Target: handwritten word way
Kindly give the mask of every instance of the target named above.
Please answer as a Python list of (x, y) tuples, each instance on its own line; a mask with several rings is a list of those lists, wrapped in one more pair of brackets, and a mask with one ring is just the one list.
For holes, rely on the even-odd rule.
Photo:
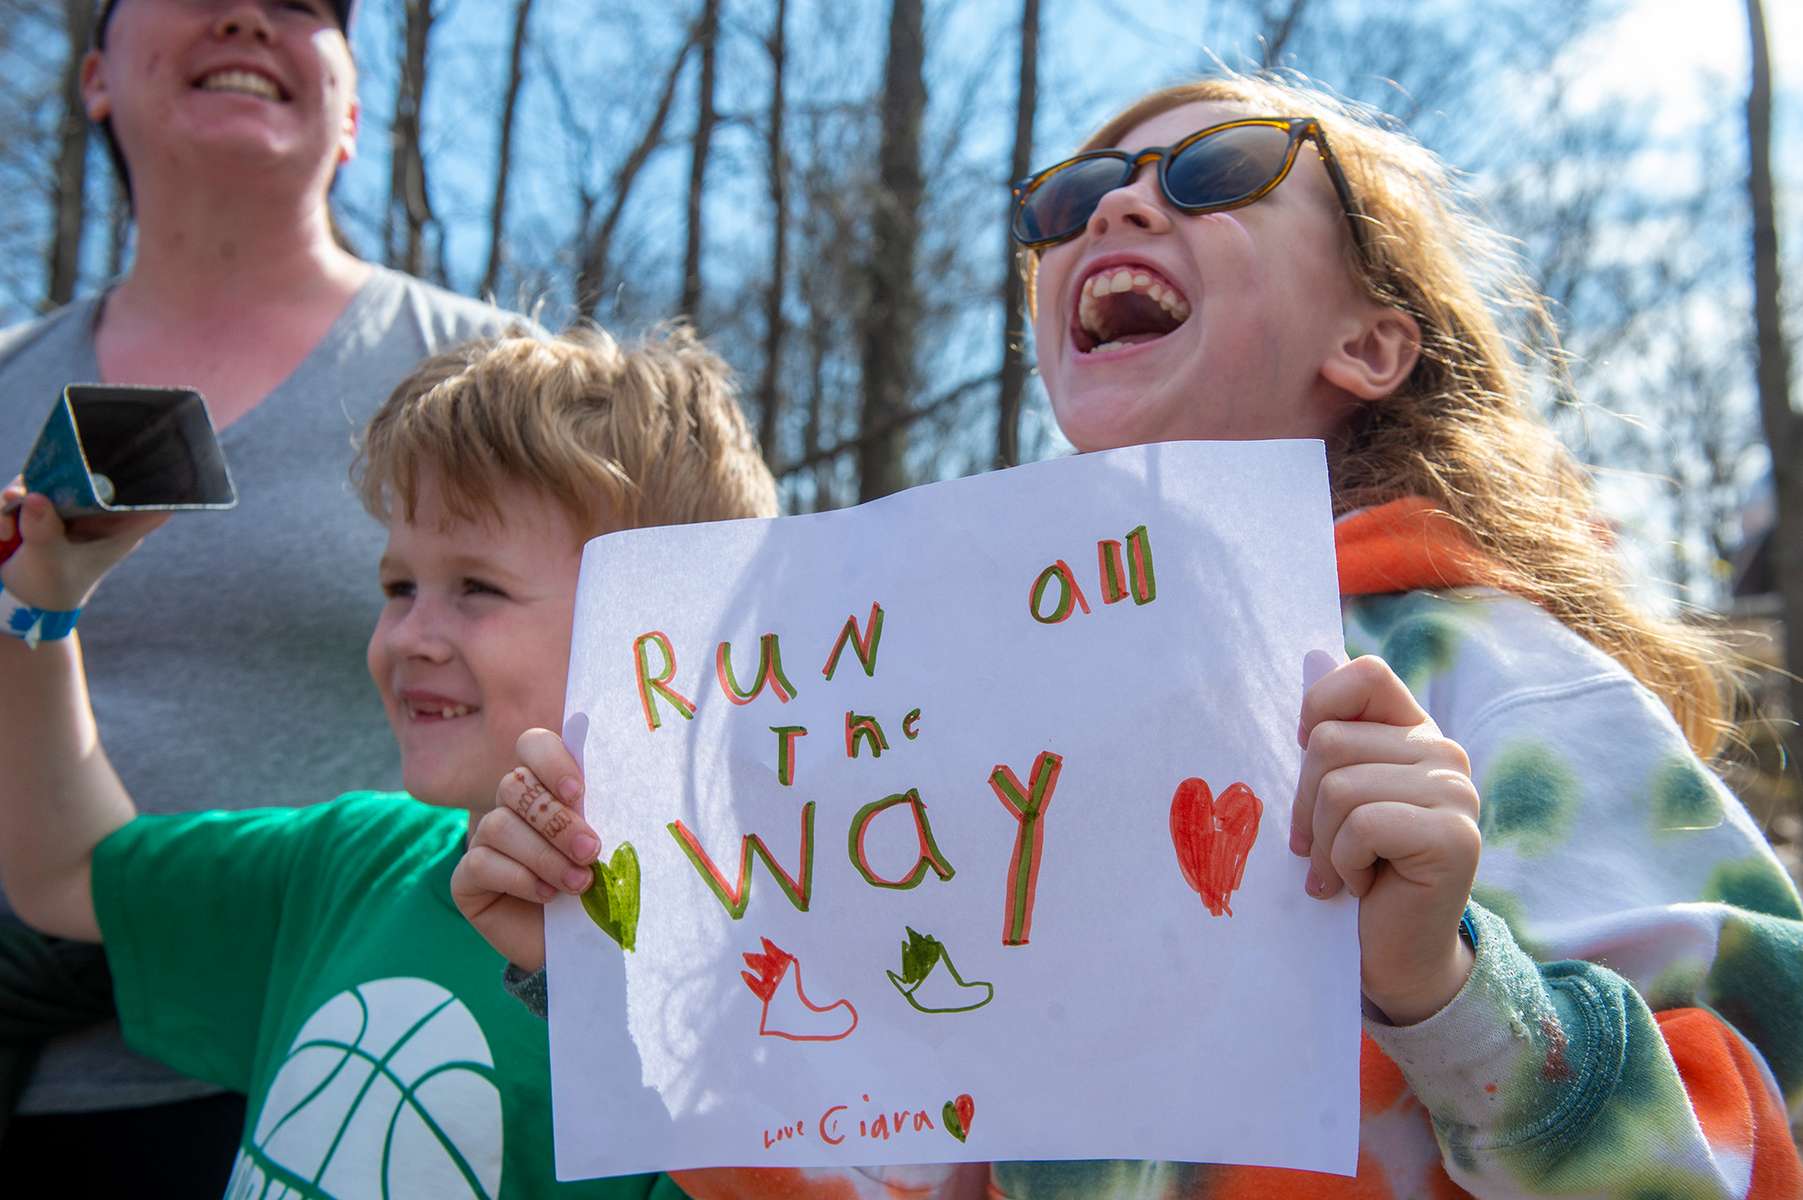
[[(924, 802), (915, 788), (864, 804), (850, 820), (846, 853), (861, 876), (871, 887), (900, 890), (916, 888), (930, 872), (943, 882), (952, 879), (956, 870), (936, 842)], [(997, 764), (988, 776), (989, 788), (1017, 824), (1006, 887), (1002, 943), (1009, 946), (1028, 945), (1048, 812), (1062, 767), (1062, 757), (1048, 749), (1037, 755), (1024, 782), (1009, 764)], [(802, 804), (796, 869), (786, 869), (759, 833), (742, 834), (736, 880), (730, 878), (681, 819), (665, 826), (706, 886), (734, 920), (742, 919), (749, 908), (753, 861), (761, 860), (785, 898), (800, 912), (810, 910), (814, 869), (816, 802)], [(694, 717), (697, 702), (677, 689), (678, 652), (665, 632), (654, 630), (637, 635), (632, 644), (637, 692), (648, 731), (666, 730), (670, 712), (687, 721)], [(784, 705), (798, 694), (784, 667), (780, 635), (768, 632), (759, 638), (756, 665), (745, 684), (730, 641), (716, 644), (713, 677), (725, 701), (741, 709), (768, 693)], [(1139, 607), (1157, 599), (1149, 532), (1143, 524), (1120, 539), (1097, 542), (1099, 594), (1105, 606), (1131, 597)], [(1060, 625), (1076, 611), (1092, 612), (1075, 572), (1060, 558), (1037, 573), (1025, 596), (1026, 617), (1042, 625)], [(873, 602), (863, 623), (849, 615), (834, 640), (820, 672), (830, 684), (849, 652), (868, 678), (876, 675), (885, 616), (881, 603)], [(871, 865), (864, 845), (869, 828), (890, 812), (911, 819), (919, 848), (913, 865), (897, 877), (884, 877)], [(845, 711), (842, 743), (847, 759), (878, 758), (891, 745), (877, 716)], [(796, 780), (799, 742), (809, 731), (802, 725), (773, 725), (779, 784), (791, 787)], [(899, 722), (900, 735), (911, 742), (920, 735), (921, 708), (913, 708)]]

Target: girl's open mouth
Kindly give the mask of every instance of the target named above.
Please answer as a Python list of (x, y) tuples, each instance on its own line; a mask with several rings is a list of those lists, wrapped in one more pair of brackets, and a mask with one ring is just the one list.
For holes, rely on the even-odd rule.
[(1189, 317), (1192, 309), (1187, 298), (1175, 285), (1147, 265), (1134, 263), (1102, 265), (1083, 280), (1071, 332), (1074, 346), (1080, 355), (1101, 354), (1162, 339), (1180, 327)]

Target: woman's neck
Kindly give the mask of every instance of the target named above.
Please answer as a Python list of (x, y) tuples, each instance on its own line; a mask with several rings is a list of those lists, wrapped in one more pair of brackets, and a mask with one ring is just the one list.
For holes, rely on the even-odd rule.
[(165, 325), (215, 321), (223, 316), (316, 306), (339, 308), (366, 278), (370, 268), (334, 242), (323, 195), (302, 203), (270, 204), (266, 195), (236, 193), (203, 187), (138, 197), (138, 244), (131, 269), (109, 300), (109, 308), (148, 318)]
[(322, 186), (308, 205), (285, 204), (256, 189), (253, 181), (240, 189), (201, 185), (173, 197), (140, 196), (138, 245), (130, 272), (104, 300), (94, 344), (104, 380), (196, 388), (205, 395), (216, 426), (222, 430), (259, 404), (314, 351), (370, 275), (371, 268), (336, 244), (331, 234)]

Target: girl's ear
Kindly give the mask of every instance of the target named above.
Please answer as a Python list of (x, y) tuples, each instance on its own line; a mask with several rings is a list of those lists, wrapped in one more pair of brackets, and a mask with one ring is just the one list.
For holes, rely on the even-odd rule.
[(1330, 353), (1321, 368), (1321, 375), (1329, 383), (1362, 400), (1377, 400), (1391, 395), (1406, 381), (1419, 357), (1420, 337), (1418, 324), (1410, 314), (1396, 308), (1372, 306), (1364, 318)]

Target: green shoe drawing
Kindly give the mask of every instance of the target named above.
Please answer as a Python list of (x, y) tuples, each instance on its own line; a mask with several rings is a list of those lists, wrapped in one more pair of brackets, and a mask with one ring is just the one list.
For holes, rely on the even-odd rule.
[[(886, 970), (887, 977), (910, 1006), (922, 1013), (953, 1013), (971, 1011), (984, 1006), (993, 998), (994, 984), (984, 981), (966, 981), (958, 972), (943, 944), (936, 937), (922, 934), (908, 926), (908, 939), (902, 946), (902, 975)], [(943, 963), (944, 971), (934, 970)]]

